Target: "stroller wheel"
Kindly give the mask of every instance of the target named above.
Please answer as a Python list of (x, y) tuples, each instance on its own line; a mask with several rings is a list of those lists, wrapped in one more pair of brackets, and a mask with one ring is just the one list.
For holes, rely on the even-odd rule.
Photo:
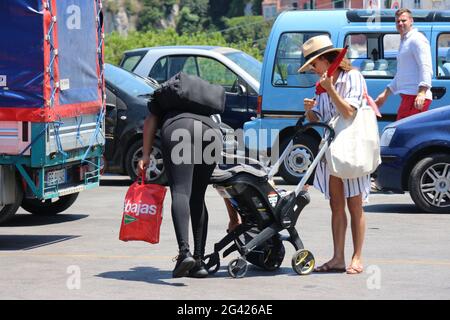
[(314, 269), (315, 264), (315, 260), (313, 255), (310, 251), (301, 249), (303, 250), (298, 251), (293, 255), (292, 260), (292, 267), (297, 274), (302, 275), (306, 275), (311, 273)]
[(206, 266), (206, 268), (209, 274), (213, 274), (217, 272), (219, 270), (220, 266), (220, 257), (218, 252), (214, 252), (214, 253), (207, 255), (204, 258), (204, 262)]
[(228, 272), (231, 277), (236, 278), (240, 278), (244, 277), (248, 269), (248, 266), (247, 261), (241, 258), (238, 258), (231, 261), (228, 266)]

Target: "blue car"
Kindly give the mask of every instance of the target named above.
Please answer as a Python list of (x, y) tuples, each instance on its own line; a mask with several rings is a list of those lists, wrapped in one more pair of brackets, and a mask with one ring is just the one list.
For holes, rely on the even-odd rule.
[(376, 182), (379, 188), (401, 193), (408, 190), (416, 205), (425, 212), (450, 213), (450, 106), (446, 106), (397, 121), (389, 125), (384, 129), (381, 139), (381, 153), (382, 163), (377, 170)]

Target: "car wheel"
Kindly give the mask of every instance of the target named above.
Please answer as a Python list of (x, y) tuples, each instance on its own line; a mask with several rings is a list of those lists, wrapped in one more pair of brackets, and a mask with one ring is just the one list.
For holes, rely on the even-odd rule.
[(444, 213), (450, 213), (450, 155), (446, 154), (433, 154), (421, 160), (415, 165), (410, 175), (408, 185), (410, 193), (412, 199), (418, 207), (427, 212)]
[[(151, 162), (146, 174), (146, 181), (150, 183), (160, 184), (167, 185), (167, 180), (164, 168), (160, 143), (159, 139), (155, 139), (151, 154), (150, 156)], [(125, 167), (127, 173), (133, 181), (137, 179), (138, 175), (137, 165), (142, 156), (142, 140), (139, 140), (132, 144), (127, 153)]]
[[(294, 142), (294, 144), (290, 150), (288, 155), (282, 163), (280, 167), (279, 173), (287, 184), (298, 184), (300, 180), (301, 180), (317, 154), (319, 142), (311, 136), (304, 134)], [(283, 141), (280, 150), (285, 150), (293, 137), (288, 136)], [(307, 181), (308, 184), (312, 184), (314, 179), (314, 172)]]
[(80, 193), (74, 193), (67, 195), (59, 197), (59, 198), (42, 200), (36, 199), (28, 199), (24, 198), (21, 205), (23, 209), (33, 214), (47, 216), (55, 215), (68, 209), (76, 200), (79, 194)]

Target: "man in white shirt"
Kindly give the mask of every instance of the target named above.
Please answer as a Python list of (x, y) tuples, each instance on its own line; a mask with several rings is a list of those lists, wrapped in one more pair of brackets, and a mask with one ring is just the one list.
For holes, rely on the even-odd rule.
[(424, 35), (417, 30), (413, 28), (413, 18), (410, 10), (404, 8), (397, 10), (395, 15), (396, 19), (396, 27), (401, 36), (401, 40), (397, 58), (397, 71), (395, 77), (382, 93), (378, 96), (375, 102), (380, 108), (383, 105), (390, 94), (400, 94), (402, 99), (398, 111), (397, 120), (428, 110), (432, 100), (431, 85), (431, 81), (433, 73), (432, 68), (431, 48), (429, 42)]

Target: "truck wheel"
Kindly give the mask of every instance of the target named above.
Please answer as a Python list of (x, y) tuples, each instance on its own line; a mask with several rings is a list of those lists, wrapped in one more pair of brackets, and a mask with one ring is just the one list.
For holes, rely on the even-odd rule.
[(20, 203), (18, 206), (14, 204), (12, 204), (8, 205), (0, 206), (0, 223), (2, 223), (6, 221), (14, 215), (17, 211), (20, 206)]
[(67, 209), (74, 203), (77, 198), (79, 193), (75, 193), (63, 196), (56, 199), (48, 199), (43, 201), (38, 199), (28, 199), (24, 198), (22, 202), (22, 208), (29, 212), (33, 214), (47, 216), (55, 215)]
[(0, 206), (0, 224), (6, 221), (12, 217), (16, 213), (19, 208), (23, 198), (23, 191), (21, 187), (21, 183), (19, 182), (19, 178), (16, 184), (16, 195), (17, 195), (16, 199), (14, 203), (2, 206)]
[[(147, 173), (147, 182), (151, 183), (160, 184), (164, 185), (167, 184), (167, 179), (165, 175), (161, 149), (159, 140), (155, 139), (151, 155), (151, 164)], [(138, 161), (142, 156), (142, 140), (139, 140), (132, 144), (127, 153), (125, 161), (125, 166), (127, 174), (129, 175), (131, 180), (136, 180), (138, 176), (137, 165)]]
[(410, 175), (408, 185), (411, 198), (419, 208), (427, 212), (444, 213), (450, 213), (450, 155), (446, 154), (432, 154), (421, 160), (415, 165)]
[[(293, 145), (288, 155), (280, 166), (279, 173), (287, 184), (298, 184), (317, 155), (319, 142), (311, 136), (304, 134)], [(289, 136), (282, 141), (280, 152), (281, 154), (290, 142), (293, 137)], [(308, 184), (312, 184), (314, 179), (314, 172), (307, 181)]]

